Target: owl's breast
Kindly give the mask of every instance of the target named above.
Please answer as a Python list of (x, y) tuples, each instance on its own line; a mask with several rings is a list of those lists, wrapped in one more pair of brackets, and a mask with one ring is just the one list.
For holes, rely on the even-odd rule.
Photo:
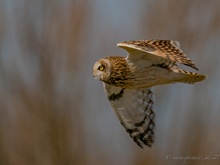
[(165, 69), (161, 69), (158, 67), (145, 67), (147, 68), (140, 69), (136, 68), (136, 69), (131, 71), (131, 70), (123, 72), (121, 72), (117, 74), (111, 75), (107, 83), (114, 86), (119, 87), (133, 89), (142, 88), (146, 88), (154, 86), (154, 85), (163, 84), (166, 82), (166, 74), (167, 76), (169, 71)]
[(113, 76), (115, 77), (110, 77), (107, 83), (114, 86), (121, 87), (126, 87), (127, 82), (127, 78), (123, 76), (119, 77), (117, 77)]
[(129, 88), (135, 85), (134, 83), (136, 78), (135, 72), (128, 69), (121, 69), (116, 71), (112, 74), (111, 75), (109, 78), (107, 83), (114, 86), (119, 87), (125, 88)]

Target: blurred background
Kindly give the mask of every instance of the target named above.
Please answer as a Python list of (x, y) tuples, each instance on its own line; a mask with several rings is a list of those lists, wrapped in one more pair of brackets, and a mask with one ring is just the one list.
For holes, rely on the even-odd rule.
[[(220, 54), (220, 1), (212, 0), (207, 1), (203, 0), (195, 1), (187, 0), (183, 1), (169, 0), (128, 0), (124, 1), (110, 0), (22, 0), (18, 1), (8, 0), (1, 0), (0, 5), (0, 165), (89, 165), (93, 164), (100, 165), (135, 165), (152, 164), (156, 165), (165, 164), (173, 165), (178, 164), (220, 164)], [(151, 39), (167, 39), (179, 41), (183, 50), (196, 64), (202, 74), (208, 75), (208, 79), (195, 85), (178, 84), (155, 87), (156, 102), (155, 106), (156, 118), (156, 141), (152, 148), (140, 149), (132, 140), (118, 121), (105, 95), (101, 82), (93, 79), (92, 72), (92, 67), (95, 61), (105, 56), (116, 55), (126, 55), (125, 51), (116, 47), (117, 43), (124, 40)], [(184, 162), (187, 156), (198, 160), (188, 160)]]

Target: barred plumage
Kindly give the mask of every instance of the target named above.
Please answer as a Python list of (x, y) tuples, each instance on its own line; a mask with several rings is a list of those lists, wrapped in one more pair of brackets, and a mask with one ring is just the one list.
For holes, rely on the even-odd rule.
[[(191, 67), (197, 70), (199, 70), (198, 69), (192, 61), (188, 58), (186, 56), (180, 48), (180, 45), (178, 41), (162, 40), (139, 40), (137, 41), (127, 41), (121, 42), (116, 45), (119, 47), (121, 47), (127, 50), (131, 49), (135, 49), (148, 53), (152, 54), (167, 60), (174, 63), (178, 62)], [(161, 62), (164, 63), (163, 59)]]
[(153, 111), (153, 106), (154, 100), (153, 95), (152, 86), (179, 82), (191, 84), (204, 80), (206, 76), (181, 69), (177, 67), (179, 63), (186, 65), (198, 70), (194, 63), (186, 56), (180, 48), (180, 45), (178, 41), (161, 40), (138, 40), (136, 41), (128, 41), (120, 42), (117, 46), (121, 47), (128, 51), (128, 55), (126, 58), (117, 56), (113, 57), (106, 57), (99, 60), (93, 65), (93, 76), (98, 79), (104, 82), (104, 86), (106, 93), (115, 113), (123, 126), (137, 144), (141, 147), (146, 146), (151, 147), (154, 140), (154, 123), (155, 115)]

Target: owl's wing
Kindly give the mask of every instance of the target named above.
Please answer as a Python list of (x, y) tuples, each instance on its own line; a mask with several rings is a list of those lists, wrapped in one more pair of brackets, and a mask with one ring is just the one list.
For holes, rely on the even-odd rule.
[(165, 67), (167, 66), (172, 67), (176, 65), (176, 63), (180, 63), (186, 65), (195, 69), (198, 70), (194, 63), (186, 56), (180, 48), (180, 45), (178, 41), (162, 40), (137, 40), (135, 41), (126, 41), (118, 43), (117, 46), (122, 48), (126, 50), (129, 53), (127, 59), (132, 62), (137, 62), (137, 60), (141, 59), (141, 60), (145, 59), (150, 62), (151, 62), (152, 65), (161, 65)]
[(154, 98), (152, 89), (149, 88), (145, 89), (129, 89), (112, 86), (105, 83), (104, 84), (105, 91), (111, 104), (116, 115), (126, 130), (130, 135), (131, 138), (142, 148), (143, 148), (145, 143), (148, 147), (151, 147), (153, 142), (154, 142), (154, 119), (155, 115), (153, 111)]

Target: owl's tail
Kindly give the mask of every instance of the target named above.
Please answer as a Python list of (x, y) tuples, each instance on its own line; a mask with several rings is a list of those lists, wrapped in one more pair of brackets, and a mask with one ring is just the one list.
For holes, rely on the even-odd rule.
[(176, 70), (172, 70), (180, 75), (179, 76), (179, 77), (177, 81), (180, 82), (191, 84), (192, 84), (205, 80), (207, 76), (197, 73), (191, 72), (177, 68), (174, 69)]

